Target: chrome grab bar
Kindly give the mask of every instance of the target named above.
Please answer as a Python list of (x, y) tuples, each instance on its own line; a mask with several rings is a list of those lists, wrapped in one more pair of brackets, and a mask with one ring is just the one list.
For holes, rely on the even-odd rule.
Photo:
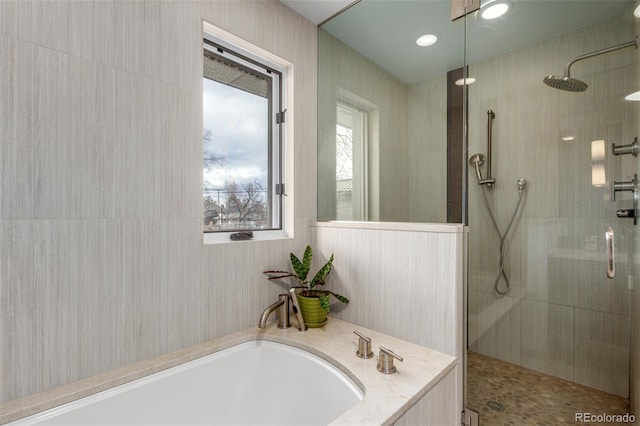
[(607, 273), (607, 277), (612, 280), (615, 276), (615, 266), (614, 243), (614, 233), (613, 229), (610, 225), (606, 230), (605, 234), (606, 244), (606, 255)]

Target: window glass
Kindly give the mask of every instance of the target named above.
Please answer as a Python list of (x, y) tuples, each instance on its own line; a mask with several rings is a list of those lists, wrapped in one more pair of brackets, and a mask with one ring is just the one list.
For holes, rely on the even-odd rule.
[(344, 103), (339, 103), (337, 107), (336, 136), (336, 220), (366, 220), (366, 176), (364, 175), (366, 160), (367, 112), (358, 108)]
[(266, 230), (281, 229), (281, 135), (279, 115), (281, 104), (281, 73), (242, 54), (206, 41), (204, 55), (203, 96), (203, 144), (204, 232), (232, 232), (240, 230)]

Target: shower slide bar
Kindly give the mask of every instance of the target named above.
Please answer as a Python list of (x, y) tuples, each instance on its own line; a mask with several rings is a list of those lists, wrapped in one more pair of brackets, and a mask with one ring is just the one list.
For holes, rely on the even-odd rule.
[(485, 156), (480, 153), (474, 155), (469, 159), (469, 163), (475, 167), (476, 177), (479, 185), (485, 185), (491, 189), (495, 183), (495, 179), (491, 177), (491, 163), (492, 141), (492, 125), (495, 114), (492, 110), (488, 110), (487, 113), (488, 117), (487, 128), (487, 173), (488, 175), (486, 179), (483, 178), (480, 168), (485, 162)]
[(487, 113), (487, 178), (484, 180), (488, 188), (492, 187), (495, 182), (495, 179), (492, 179), (491, 167), (492, 159), (492, 131), (493, 119), (495, 118), (495, 114), (492, 110), (488, 110)]

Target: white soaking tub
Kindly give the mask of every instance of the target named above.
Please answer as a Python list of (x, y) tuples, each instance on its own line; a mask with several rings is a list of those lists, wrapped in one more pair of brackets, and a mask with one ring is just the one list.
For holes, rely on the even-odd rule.
[(306, 351), (287, 345), (264, 340), (253, 340), (151, 375), (14, 422), (10, 425), (159, 425), (313, 425), (328, 424), (363, 399), (364, 393), (348, 376), (328, 362)]
[[(329, 424), (336, 426), (386, 425), (395, 424), (453, 424), (459, 421), (461, 400), (457, 358), (332, 317), (324, 328), (300, 332), (295, 328), (279, 329), (271, 322), (265, 329), (251, 328), (99, 374), (0, 404), (0, 425), (129, 425), (258, 424), (281, 425)], [(389, 375), (378, 373), (376, 356), (367, 360), (357, 357), (358, 339), (355, 329), (372, 339), (374, 351), (382, 344), (405, 358), (397, 364), (397, 373)]]

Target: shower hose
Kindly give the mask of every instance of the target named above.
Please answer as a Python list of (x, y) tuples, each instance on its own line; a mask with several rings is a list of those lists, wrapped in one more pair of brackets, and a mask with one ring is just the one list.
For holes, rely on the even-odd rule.
[[(522, 201), (524, 193), (524, 187), (519, 187), (519, 196), (518, 201), (505, 232), (503, 234), (500, 230), (495, 217), (488, 202), (484, 185), (481, 185), (483, 198), (486, 207), (496, 232), (500, 240), (499, 257), (498, 269), (494, 283), (494, 290), (500, 295), (505, 295), (509, 292), (510, 284), (508, 277), (505, 270), (504, 260), (506, 249), (506, 238), (516, 217)], [(501, 276), (504, 278), (505, 286), (505, 290), (500, 290), (499, 285)]]

